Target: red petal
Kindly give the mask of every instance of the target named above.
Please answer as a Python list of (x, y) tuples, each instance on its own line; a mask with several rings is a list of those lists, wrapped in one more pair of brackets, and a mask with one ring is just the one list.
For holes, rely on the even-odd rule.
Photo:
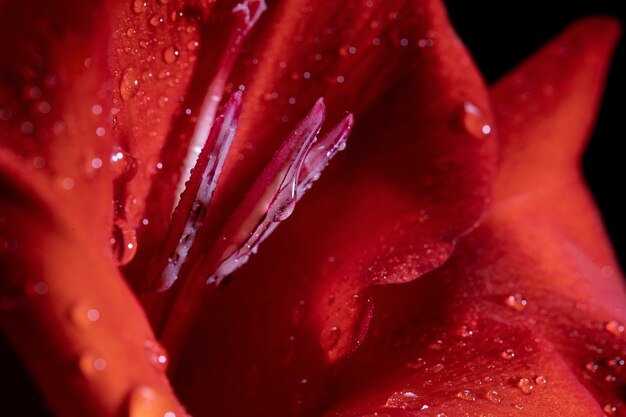
[[(620, 28), (612, 19), (598, 18), (580, 21), (493, 88), (495, 107), (509, 111), (499, 114), (498, 129), (503, 134), (497, 200), (481, 227), (463, 239), (448, 264), (417, 282), (401, 287), (378, 288), (373, 294), (375, 310), (380, 312), (372, 326), (372, 335), (344, 368), (332, 389), (339, 403), (328, 415), (359, 416), (376, 411), (390, 415), (412, 415), (411, 411), (429, 405), (424, 415), (464, 416), (468, 413), (518, 416), (589, 416), (622, 415), (626, 410), (622, 397), (626, 381), (624, 321), (626, 317), (626, 291), (595, 209), (577, 172), (582, 142), (592, 124), (608, 62)], [(553, 87), (550, 97), (542, 95), (545, 84)], [(417, 395), (407, 400), (406, 391)]]
[[(72, 1), (56, 2), (38, 2), (26, 1), (3, 6), (0, 15), (0, 156), (0, 166), (7, 164), (8, 175), (18, 174), (15, 167), (20, 165), (18, 181), (48, 189), (54, 196), (55, 203), (74, 216), (79, 225), (92, 229), (92, 238), (103, 250), (110, 248), (111, 208), (111, 174), (109, 168), (111, 134), (108, 74), (106, 57), (102, 55), (107, 44), (108, 21), (101, 17), (101, 7)], [(73, 8), (71, 13), (60, 8)]]
[[(184, 184), (213, 123), (217, 107), (221, 100), (225, 83), (245, 37), (265, 8), (262, 0), (245, 0), (239, 3), (201, 1), (192, 3), (179, 1), (155, 3), (138, 0), (132, 4), (148, 5), (139, 13), (129, 14), (125, 8), (118, 19), (120, 28), (114, 45), (116, 74), (120, 83), (116, 95), (116, 105), (120, 107), (118, 119), (121, 137), (121, 146), (137, 158), (138, 167), (134, 178), (116, 183), (116, 197), (124, 209), (117, 214), (133, 227), (150, 224), (139, 237), (140, 257), (128, 271), (131, 279), (141, 288), (143, 272), (160, 242), (164, 239), (174, 202), (184, 187), (177, 187), (177, 183)], [(139, 87), (131, 83), (127, 99), (123, 101), (125, 88), (129, 81), (138, 80)], [(155, 18), (164, 19), (164, 23), (153, 24)], [(132, 37), (125, 32), (128, 26), (133, 32)], [(130, 68), (132, 78), (127, 76)]]
[(141, 308), (117, 271), (93, 240), (90, 229), (84, 228), (71, 212), (54, 213), (54, 202), (46, 191), (16, 183), (15, 172), (3, 171), (0, 180), (3, 198), (0, 208), (3, 246), (0, 250), (0, 267), (4, 274), (0, 289), (0, 325), (41, 388), (51, 409), (60, 416), (98, 416), (145, 415), (145, 410), (183, 413), (172, 393), (162, 368), (163, 351), (156, 342)]
[(109, 30), (105, 12), (97, 2), (63, 0), (14, 2), (0, 6), (0, 132), (2, 143), (0, 150), (0, 267), (3, 276), (0, 285), (0, 326), (41, 389), (49, 406), (59, 416), (132, 416), (171, 411), (183, 415), (162, 369), (163, 356), (139, 305), (110, 261), (112, 175), (109, 165), (111, 152), (110, 89), (106, 55)]
[[(304, 97), (324, 93), (329, 108), (356, 108), (354, 133), (347, 151), (300, 204), (292, 219), (286, 222), (233, 281), (204, 301), (206, 308), (188, 341), (175, 376), (192, 410), (209, 410), (225, 415), (286, 415), (292, 407), (299, 412), (314, 414), (328, 364), (348, 354), (360, 342), (367, 327), (370, 306), (362, 290), (370, 285), (410, 281), (444, 262), (456, 239), (478, 222), (489, 192), (494, 145), (482, 131), (489, 124), (488, 107), (483, 84), (458, 40), (454, 36), (439, 4), (395, 8), (388, 1), (371, 9), (341, 9), (340, 17), (351, 16), (357, 49), (361, 48), (368, 73), (360, 75), (346, 72), (355, 62), (333, 59), (346, 71), (344, 87), (323, 81), (280, 84), (280, 97)], [(266, 159), (269, 146), (287, 127), (272, 123), (275, 114), (299, 114), (288, 110), (289, 104), (269, 106), (260, 93), (262, 86), (269, 88), (280, 79), (271, 77), (274, 64), (285, 58), (288, 70), (308, 63), (302, 70), (315, 66), (298, 52), (311, 49), (288, 43), (288, 49), (267, 48), (268, 63), (255, 74), (264, 81), (246, 89), (253, 92), (250, 106), (246, 103), (234, 147), (250, 141), (256, 151), (244, 153), (245, 164), (231, 164), (222, 193), (220, 211)], [(335, 27), (333, 4), (321, 6), (296, 24), (303, 5), (289, 2), (281, 6), (280, 12), (287, 21), (280, 31), (265, 32), (270, 46), (297, 38), (301, 27), (312, 33)], [(392, 21), (374, 32), (387, 46), (370, 47), (373, 22), (391, 17)], [(436, 39), (422, 48), (419, 41), (428, 31)], [(366, 78), (383, 70), (379, 83)], [(316, 49), (315, 40), (307, 38), (304, 44)], [(394, 35), (401, 35), (397, 45), (390, 44)]]

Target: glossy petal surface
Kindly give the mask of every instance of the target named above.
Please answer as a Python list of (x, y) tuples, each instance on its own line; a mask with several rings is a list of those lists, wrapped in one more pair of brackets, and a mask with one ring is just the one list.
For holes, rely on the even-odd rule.
[[(231, 282), (206, 297), (206, 306), (186, 344), (173, 377), (191, 411), (210, 409), (224, 415), (286, 415), (290, 413), (316, 414), (322, 407), (330, 368), (354, 349), (366, 334), (372, 306), (363, 290), (372, 285), (410, 281), (446, 261), (457, 238), (475, 225), (488, 199), (495, 148), (489, 132), (489, 109), (483, 83), (466, 53), (449, 26), (441, 5), (436, 2), (398, 4), (378, 3), (372, 8), (341, 9), (330, 4), (308, 12), (299, 2), (283, 4), (272, 18), (286, 22), (279, 31), (257, 33), (255, 38), (264, 40), (249, 47), (250, 55), (244, 56), (247, 71), (257, 53), (259, 61), (254, 80), (245, 90), (250, 104), (245, 105), (233, 147), (251, 143), (243, 154), (245, 164), (227, 160), (222, 176), (228, 178), (224, 190), (216, 189), (215, 199), (221, 198), (222, 209), (228, 205), (228, 193), (235, 190), (265, 157), (266, 145), (290, 124), (282, 121), (281, 114), (297, 115), (313, 95), (323, 92), (329, 109), (355, 109), (355, 128), (346, 153), (340, 156), (290, 217)], [(350, 17), (356, 56), (317, 62), (314, 56), (319, 47), (320, 54), (342, 54), (324, 33), (335, 28), (337, 16)], [(280, 85), (277, 99), (261, 94), (261, 86), (277, 85), (283, 74), (280, 61), (285, 59), (285, 71), (345, 74), (343, 82), (302, 78)], [(307, 30), (302, 42), (310, 48), (283, 42), (285, 38), (296, 39)], [(317, 46), (316, 35), (328, 40)], [(296, 104), (281, 100), (294, 95)], [(355, 92), (366, 85), (370, 87), (360, 95)], [(237, 401), (240, 395), (249, 400)], [(263, 140), (264, 147), (254, 145)]]
[(0, 209), (0, 267), (2, 274), (0, 285), (0, 326), (43, 392), (48, 406), (59, 416), (114, 416), (172, 412), (183, 413), (173, 395), (163, 371), (154, 360), (163, 351), (156, 342), (141, 308), (111, 260), (112, 186), (114, 166), (110, 165), (113, 140), (110, 117), (111, 89), (107, 58), (109, 28), (108, 11), (100, 2), (68, 2), (26, 1), (2, 6), (0, 17), (1, 60), (0, 69), (0, 133), (2, 140), (0, 151), (0, 190), (2, 197)]
[[(456, 417), (471, 414), (514, 416), (598, 416), (623, 414), (623, 370), (626, 345), (623, 325), (625, 308), (623, 279), (607, 245), (603, 227), (576, 170), (583, 141), (593, 122), (595, 109), (588, 104), (598, 102), (608, 61), (619, 30), (614, 20), (597, 18), (576, 23), (544, 49), (496, 85), (492, 90), (502, 144), (495, 200), (482, 225), (462, 239), (449, 263), (418, 281), (404, 286), (377, 288), (373, 292), (375, 318), (371, 335), (342, 371), (333, 388), (341, 404), (326, 415), (354, 416), (377, 412), (381, 415), (403, 416), (420, 409), (423, 415)], [(542, 94), (548, 84), (551, 94)]]

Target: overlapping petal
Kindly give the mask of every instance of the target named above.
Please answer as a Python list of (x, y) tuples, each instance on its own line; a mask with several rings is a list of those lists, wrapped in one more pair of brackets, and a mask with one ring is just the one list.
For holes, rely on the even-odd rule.
[[(286, 415), (294, 411), (313, 415), (323, 407), (324, 388), (334, 364), (355, 349), (366, 333), (372, 306), (364, 289), (377, 284), (407, 282), (442, 264), (448, 257), (457, 238), (472, 228), (481, 216), (490, 192), (494, 155), (489, 108), (485, 88), (472, 63), (450, 27), (441, 4), (437, 2), (400, 3), (370, 2), (366, 5), (330, 5), (310, 10), (298, 2), (280, 4), (246, 53), (242, 67), (251, 80), (246, 84), (243, 112), (233, 146), (242, 156), (228, 160), (221, 176), (228, 178), (214, 196), (215, 210), (226, 212), (239, 187), (251, 179), (270, 154), (268, 144), (280, 138), (316, 94), (324, 94), (330, 120), (346, 109), (355, 111), (355, 128), (347, 149), (298, 206), (293, 217), (286, 221), (232, 281), (200, 300), (205, 306), (189, 338), (168, 341), (183, 344), (183, 352), (173, 378), (190, 410), (210, 410), (225, 415)], [(351, 34), (346, 45), (334, 44), (336, 37), (327, 36), (335, 30)], [(334, 74), (332, 81), (320, 74)], [(339, 20), (350, 24), (338, 27)]]
[(492, 88), (501, 140), (501, 156), (494, 203), (481, 227), (462, 239), (449, 263), (418, 281), (404, 286), (377, 288), (372, 294), (376, 314), (371, 336), (345, 366), (332, 389), (340, 403), (327, 415), (350, 416), (377, 412), (381, 415), (400, 416), (420, 409), (424, 415), (462, 416), (466, 413), (511, 416), (590, 416), (621, 415), (625, 347), (623, 322), (625, 308), (623, 279), (607, 244), (602, 224), (579, 176), (578, 165), (584, 140), (592, 125), (609, 59), (619, 30), (615, 20), (599, 18), (577, 22), (543, 50)]
[(0, 284), (0, 324), (8, 340), (43, 391), (47, 405), (57, 415), (84, 416), (144, 415), (150, 413), (183, 412), (173, 395), (163, 369), (163, 350), (157, 343), (139, 304), (112, 262), (111, 244), (113, 171), (110, 161), (114, 136), (110, 117), (112, 108), (111, 92), (113, 88), (108, 65), (110, 9), (101, 2), (68, 2), (28, 1), (3, 5), (0, 16), (1, 37), (0, 100), (2, 146), (0, 150), (1, 226), (0, 268), (3, 274)]

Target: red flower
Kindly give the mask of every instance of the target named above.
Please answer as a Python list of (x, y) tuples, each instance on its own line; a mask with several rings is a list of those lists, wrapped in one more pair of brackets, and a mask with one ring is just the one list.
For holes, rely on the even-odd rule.
[[(612, 18), (589, 18), (575, 24), (488, 91), (438, 1), (323, 3), (262, 1), (144, 0), (120, 3), (26, 0), (0, 3), (0, 187), (0, 263), (0, 327), (43, 394), (48, 409), (60, 416), (185, 416), (177, 396), (192, 415), (460, 416), (465, 415), (586, 416), (623, 415), (626, 295), (622, 279), (577, 166), (595, 114), (609, 58), (620, 28)], [(263, 243), (344, 144), (353, 124), (356, 120), (347, 151), (339, 155), (292, 216)], [(260, 254), (226, 280), (261, 244)], [(25, 406), (10, 415), (38, 412)], [(184, 189), (173, 215), (177, 189)], [(22, 375), (13, 363), (10, 375)]]

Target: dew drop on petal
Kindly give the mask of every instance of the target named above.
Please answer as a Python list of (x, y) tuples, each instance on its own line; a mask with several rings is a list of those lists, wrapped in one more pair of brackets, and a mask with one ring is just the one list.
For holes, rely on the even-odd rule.
[(513, 349), (509, 348), (502, 352), (501, 352), (500, 356), (504, 359), (510, 360), (514, 358), (515, 356)]
[(611, 416), (616, 414), (617, 409), (616, 407), (608, 403), (604, 405), (603, 410), (605, 414)]
[(63, 188), (64, 189), (70, 191), (68, 190), (72, 190), (75, 186), (75, 182), (73, 178), (68, 177), (63, 179), (61, 184)]
[(135, 97), (139, 91), (140, 87), (139, 72), (133, 67), (128, 67), (123, 71), (122, 76), (120, 82), (120, 95), (124, 101), (128, 101)]
[(416, 370), (420, 370), (421, 369), (425, 366), (425, 362), (423, 358), (420, 357), (413, 361), (408, 362), (406, 366), (410, 369)]
[(177, 61), (179, 57), (180, 53), (178, 49), (173, 46), (169, 46), (164, 50), (163, 54), (163, 58), (166, 63), (171, 64)]
[(505, 299), (505, 305), (512, 309), (517, 311), (521, 311), (526, 307), (527, 303), (527, 302), (523, 297), (522, 295), (518, 294), (512, 294)]
[(341, 334), (341, 329), (337, 326), (330, 326), (322, 331), (320, 335), (320, 343), (321, 347), (325, 350), (332, 350), (337, 344), (340, 338)]
[(149, 363), (157, 370), (161, 372), (166, 372), (169, 360), (167, 353), (165, 349), (160, 343), (156, 341), (147, 340), (143, 343), (146, 348), (147, 356)]
[(527, 378), (522, 378), (518, 381), (517, 385), (522, 392), (522, 393), (527, 395), (531, 393), (534, 387), (531, 380)]
[(132, 9), (135, 14), (140, 14), (144, 12), (146, 10), (147, 6), (147, 1), (145, 0), (133, 0)]
[(169, 100), (169, 99), (167, 96), (163, 95), (159, 97), (158, 101), (158, 105), (160, 108), (164, 108), (167, 104)]
[(137, 252), (137, 237), (135, 229), (129, 227), (125, 221), (119, 218), (113, 226), (112, 241), (112, 248), (114, 259), (116, 260), (118, 265), (124, 265), (131, 261)]
[(85, 352), (81, 354), (78, 360), (78, 364), (79, 368), (85, 377), (90, 377), (94, 376), (98, 373), (105, 370), (107, 367), (107, 361), (103, 358), (95, 355), (89, 352)]
[(149, 20), (150, 25), (154, 26), (154, 27), (158, 26), (164, 22), (164, 20), (162, 16), (158, 15), (153, 15)]
[(170, 399), (166, 396), (157, 392), (153, 389), (146, 386), (139, 386), (131, 391), (128, 403), (128, 417), (177, 417), (173, 410), (175, 408)]
[(111, 163), (111, 169), (115, 177), (119, 179), (123, 179), (130, 180), (136, 173), (137, 163), (135, 159), (128, 153), (122, 150), (118, 149), (112, 153), (110, 161)]
[(47, 284), (41, 281), (34, 283), (30, 282), (26, 284), (24, 290), (26, 295), (30, 297), (46, 295), (49, 289)]
[(541, 375), (540, 375), (535, 378), (535, 383), (540, 386), (543, 385), (547, 384), (547, 380), (545, 376)]
[(486, 394), (485, 397), (491, 402), (495, 404), (499, 404), (501, 402), (501, 398), (499, 393), (497, 391), (493, 390), (489, 390)]
[(585, 364), (585, 368), (590, 372), (594, 373), (598, 370), (598, 366), (594, 361), (590, 361)]
[(70, 321), (75, 327), (80, 328), (84, 328), (89, 325), (96, 322), (100, 319), (100, 312), (95, 308), (85, 301), (79, 301), (74, 303), (69, 307), (68, 312), (68, 317)]
[(437, 364), (435, 364), (431, 369), (432, 374), (433, 373), (437, 373), (441, 372), (444, 368), (444, 365), (440, 363)]
[(476, 397), (474, 393), (471, 391), (467, 389), (466, 389), (457, 393), (457, 397), (463, 400), (470, 401), (474, 401)]
[(474, 104), (468, 101), (463, 103), (462, 114), (462, 122), (464, 129), (474, 137), (480, 139), (487, 137), (491, 132), (491, 126), (487, 123), (488, 120), (482, 111)]
[(605, 326), (605, 329), (609, 332), (615, 336), (621, 336), (624, 332), (624, 325), (621, 323), (615, 320), (610, 320), (612, 321), (607, 322)]
[(397, 391), (392, 394), (387, 400), (384, 407), (391, 408), (395, 408), (405, 410), (423, 410), (423, 404), (418, 395), (411, 391)]

